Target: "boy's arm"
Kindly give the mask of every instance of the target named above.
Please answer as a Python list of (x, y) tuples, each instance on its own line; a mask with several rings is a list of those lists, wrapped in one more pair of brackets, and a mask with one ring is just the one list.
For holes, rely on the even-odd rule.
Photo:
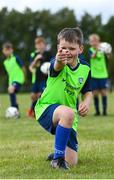
[(89, 72), (88, 77), (83, 88), (81, 92), (83, 95), (83, 101), (79, 103), (78, 112), (80, 116), (86, 116), (89, 110), (90, 105), (92, 97), (92, 93), (91, 82), (91, 72)]
[(34, 73), (32, 72), (34, 72), (36, 68), (40, 66), (40, 62), (42, 58), (43, 58), (41, 54), (38, 54), (33, 61), (33, 63), (32, 61), (29, 67), (30, 72)]
[(92, 97), (92, 92), (86, 92), (83, 97), (84, 98), (82, 102), (79, 104), (78, 111), (79, 115), (83, 117), (86, 116), (89, 110), (90, 105)]
[(88, 53), (89, 53), (89, 59), (94, 58), (96, 58), (97, 54), (97, 50), (93, 53), (90, 49)]
[(25, 82), (26, 80), (27, 74), (25, 65), (22, 59), (18, 56), (16, 56), (16, 60), (19, 66), (21, 67), (25, 77)]
[(108, 53), (110, 54), (106, 54), (106, 56), (108, 60), (112, 60), (112, 53)]
[(26, 67), (24, 65), (22, 68), (25, 78), (26, 81), (27, 74)]
[(59, 71), (62, 70), (67, 63), (67, 55), (69, 53), (65, 50), (63, 50), (60, 48), (57, 53), (56, 56), (54, 65), (54, 69), (55, 71)]

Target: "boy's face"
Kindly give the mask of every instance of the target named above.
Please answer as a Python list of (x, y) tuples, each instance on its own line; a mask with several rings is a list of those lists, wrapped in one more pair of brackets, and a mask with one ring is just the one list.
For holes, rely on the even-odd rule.
[(35, 47), (36, 51), (43, 53), (46, 49), (46, 44), (44, 42), (40, 42), (40, 43), (35, 42)]
[(100, 42), (99, 38), (95, 37), (90, 37), (89, 40), (89, 44), (93, 47), (97, 48), (98, 47)]
[(6, 48), (4, 47), (2, 51), (5, 56), (8, 57), (12, 55), (13, 51), (13, 49), (11, 48)]
[(67, 51), (68, 57), (67, 55), (68, 59), (67, 63), (68, 62), (67, 64), (71, 65), (75, 60), (78, 56), (80, 54), (83, 52), (83, 46), (78, 45), (80, 44), (75, 43), (71, 43), (67, 41), (66, 42), (63, 38), (61, 41), (60, 39), (60, 42), (58, 46), (58, 50), (60, 48), (63, 50)]

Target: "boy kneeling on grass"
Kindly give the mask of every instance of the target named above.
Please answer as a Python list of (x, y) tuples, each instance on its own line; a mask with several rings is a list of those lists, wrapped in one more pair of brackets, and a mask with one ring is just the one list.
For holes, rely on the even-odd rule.
[[(81, 116), (86, 116), (88, 112), (91, 99), (92, 95), (91, 90), (91, 85), (90, 68), (86, 62), (79, 60), (78, 55), (83, 52), (83, 34), (79, 28), (64, 28), (58, 35), (58, 50), (55, 59), (52, 60), (49, 71), (49, 76), (47, 82), (47, 86), (43, 93), (41, 97), (36, 104), (35, 109), (36, 118), (42, 127), (46, 130), (52, 134), (55, 134), (55, 141), (54, 154), (49, 155), (48, 159), (52, 160), (50, 165), (54, 168), (59, 168), (68, 169), (68, 165), (76, 165), (78, 157), (77, 152), (78, 147), (77, 134), (78, 114)], [(79, 105), (77, 111), (76, 103), (77, 105), (77, 100), (79, 93), (83, 93), (84, 99)]]

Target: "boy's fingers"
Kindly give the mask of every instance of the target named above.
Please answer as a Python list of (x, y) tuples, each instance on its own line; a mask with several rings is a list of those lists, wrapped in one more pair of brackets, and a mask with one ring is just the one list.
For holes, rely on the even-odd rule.
[(61, 58), (66, 58), (66, 55), (62, 54), (58, 54), (58, 57)]
[(62, 48), (59, 48), (58, 51), (60, 53), (62, 53)]
[(85, 111), (79, 111), (79, 114), (82, 114), (87, 113), (87, 110), (83, 110)]
[(83, 109), (85, 110), (78, 112), (81, 113), (83, 114), (88, 112), (88, 110), (87, 109)]
[(79, 115), (82, 116), (86, 116), (88, 112), (87, 110), (83, 112), (79, 112)]
[(81, 112), (82, 112), (86, 110), (86, 108), (83, 108), (78, 111)]
[(67, 50), (60, 48), (59, 50), (58, 48), (58, 53), (61, 53), (67, 55), (69, 54), (70, 56), (69, 50)]
[(80, 105), (78, 110), (79, 112), (83, 112), (87, 111), (87, 107), (85, 105), (81, 105), (81, 107)]
[(79, 106), (78, 110), (80, 111), (84, 108), (84, 104), (79, 104)]
[(58, 56), (58, 59), (61, 61), (66, 61), (68, 59), (66, 57), (62, 56)]

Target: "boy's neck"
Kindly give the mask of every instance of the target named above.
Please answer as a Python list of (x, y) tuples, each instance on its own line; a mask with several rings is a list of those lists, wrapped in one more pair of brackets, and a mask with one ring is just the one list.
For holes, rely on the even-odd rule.
[(70, 64), (68, 65), (72, 68), (75, 68), (77, 66), (78, 62), (78, 58), (79, 57), (75, 58), (73, 62)]
[(5, 58), (8, 58), (12, 57), (12, 55), (14, 54), (10, 54), (10, 55)]
[(99, 45), (99, 44), (95, 46), (91, 46), (95, 49), (98, 49)]
[(36, 50), (36, 53), (40, 53), (42, 54), (46, 51), (44, 50)]

